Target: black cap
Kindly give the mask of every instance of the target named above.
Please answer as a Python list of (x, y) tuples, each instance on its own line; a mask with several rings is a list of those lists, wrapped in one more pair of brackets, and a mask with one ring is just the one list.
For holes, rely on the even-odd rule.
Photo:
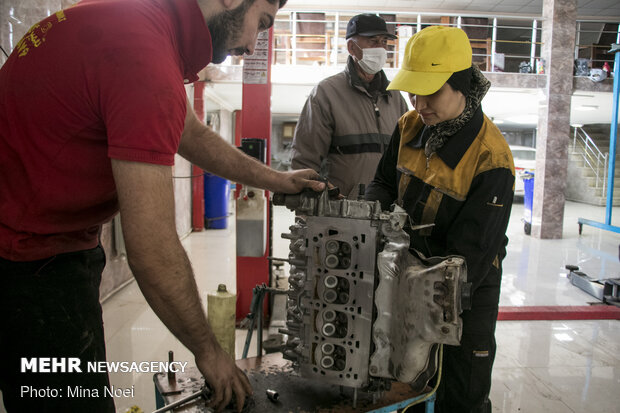
[(346, 40), (355, 35), (359, 35), (369, 37), (379, 35), (385, 35), (392, 39), (396, 39), (396, 36), (388, 32), (386, 22), (379, 16), (372, 14), (362, 14), (352, 17), (348, 22), (346, 34)]

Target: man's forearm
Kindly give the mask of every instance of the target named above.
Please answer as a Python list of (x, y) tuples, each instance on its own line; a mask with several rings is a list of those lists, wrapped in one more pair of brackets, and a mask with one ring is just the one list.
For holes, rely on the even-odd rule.
[(176, 233), (174, 199), (170, 167), (123, 161), (111, 160), (119, 199), (125, 243), (127, 248), (130, 267), (145, 297), (154, 311), (175, 336), (196, 355), (204, 354), (217, 345), (214, 337), (209, 327), (199, 298), (190, 263)]
[(272, 190), (278, 179), (278, 172), (242, 152), (222, 139), (222, 137), (197, 120), (192, 112), (188, 108), (188, 117), (179, 148), (179, 154), (194, 164), (210, 172), (236, 182)]
[(179, 154), (194, 164), (210, 172), (235, 182), (269, 190), (273, 192), (297, 193), (307, 188), (319, 191), (324, 189), (324, 184), (318, 181), (319, 176), (315, 171), (311, 170), (288, 171), (282, 172), (274, 170), (242, 152), (229, 144), (198, 119), (188, 103), (187, 113), (183, 132), (178, 150)]
[(195, 282), (191, 266), (186, 254), (177, 238), (167, 240), (151, 240), (155, 249), (162, 246), (161, 242), (174, 245), (169, 245), (156, 251), (147, 251), (132, 254), (130, 261), (130, 266), (144, 296), (153, 310), (171, 332), (195, 355), (210, 353), (218, 343), (207, 322)]

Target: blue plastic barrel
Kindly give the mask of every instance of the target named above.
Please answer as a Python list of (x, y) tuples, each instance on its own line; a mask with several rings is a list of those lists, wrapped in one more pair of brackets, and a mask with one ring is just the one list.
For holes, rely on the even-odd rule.
[(522, 177), (524, 184), (524, 232), (529, 236), (531, 232), (532, 216), (533, 203), (534, 187), (534, 172), (527, 172)]
[(209, 173), (205, 173), (204, 178), (205, 228), (210, 229), (226, 229), (228, 221), (229, 197), (230, 186), (227, 180), (218, 176)]

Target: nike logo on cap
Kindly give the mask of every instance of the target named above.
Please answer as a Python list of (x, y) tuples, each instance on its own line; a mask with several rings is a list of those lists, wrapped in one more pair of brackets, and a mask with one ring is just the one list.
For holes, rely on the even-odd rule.
[(432, 63), (431, 62), (431, 66), (437, 66), (442, 64)]

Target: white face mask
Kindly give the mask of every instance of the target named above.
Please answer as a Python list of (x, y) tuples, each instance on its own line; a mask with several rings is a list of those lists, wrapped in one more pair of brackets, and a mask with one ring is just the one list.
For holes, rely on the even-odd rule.
[[(362, 53), (362, 59), (359, 59), (358, 62), (363, 71), (369, 74), (375, 74), (380, 71), (381, 71), (387, 60), (387, 51), (381, 47), (376, 48), (369, 48), (361, 49)], [(357, 44), (355, 45), (359, 48)]]

